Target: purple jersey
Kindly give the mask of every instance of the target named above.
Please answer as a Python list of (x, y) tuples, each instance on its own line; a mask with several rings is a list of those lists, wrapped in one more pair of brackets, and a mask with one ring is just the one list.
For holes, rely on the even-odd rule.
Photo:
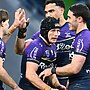
[(3, 62), (5, 60), (6, 50), (6, 46), (4, 42), (3, 43), (2, 39), (0, 39), (0, 57), (3, 58)]
[[(68, 23), (65, 23), (64, 25), (60, 27), (60, 34), (58, 38), (56, 43), (57, 49), (57, 58), (56, 63), (58, 67), (66, 65), (70, 63), (72, 59), (73, 55), (73, 52), (71, 52), (71, 45), (73, 41), (73, 38), (74, 40), (76, 33), (75, 35), (76, 32), (75, 31), (71, 31), (70, 32)], [(38, 38), (40, 33), (38, 30), (38, 32), (34, 34), (32, 38), (33, 40), (37, 38), (37, 36)], [(59, 76), (57, 76), (61, 79), (65, 79), (66, 78), (67, 79), (69, 77), (63, 77), (63, 78)]]
[(58, 67), (63, 66), (69, 63), (70, 63), (71, 58), (72, 60), (71, 53), (71, 46), (72, 42), (75, 37), (75, 31), (71, 31), (70, 32), (68, 23), (65, 23), (60, 29), (60, 35), (57, 40), (56, 44), (57, 48), (57, 66), (60, 66)]
[[(41, 72), (45, 69), (51, 67), (52, 67), (56, 64), (54, 64), (56, 60), (56, 46), (57, 45), (53, 44), (50, 46), (49, 46), (43, 41), (41, 37), (38, 37), (38, 38), (32, 41), (25, 50), (25, 51), (22, 58), (22, 63), (21, 68), (22, 78), (25, 78), (26, 68), (26, 62), (30, 62), (37, 63), (39, 65), (38, 69), (36, 73), (39, 75), (40, 73)], [(31, 84), (30, 86), (32, 87), (34, 85)]]
[(85, 64), (84, 63), (83, 67), (79, 73), (74, 75), (70, 76), (70, 81), (71, 81), (75, 80), (73, 81), (78, 80), (82, 80), (82, 78), (85, 78), (90, 79), (90, 31), (86, 29), (77, 34), (75, 39), (72, 44), (73, 49), (72, 49), (76, 55), (77, 54), (82, 55), (86, 57)]
[[(5, 60), (6, 50), (6, 46), (4, 42), (3, 42), (1, 38), (0, 39), (0, 56), (4, 62)], [(0, 90), (2, 90), (3, 86), (2, 88), (2, 81), (0, 81)]]
[[(70, 32), (68, 23), (66, 23), (61, 27), (60, 28), (60, 35), (57, 40), (56, 44), (57, 48), (57, 62), (58, 66), (63, 66), (71, 62), (69, 61), (73, 58), (72, 57), (71, 53), (72, 55), (71, 50), (71, 46), (72, 42), (75, 37), (75, 31), (71, 31)], [(37, 36), (38, 38), (40, 33), (38, 30), (38, 32), (34, 34), (32, 38), (33, 40), (37, 38)]]

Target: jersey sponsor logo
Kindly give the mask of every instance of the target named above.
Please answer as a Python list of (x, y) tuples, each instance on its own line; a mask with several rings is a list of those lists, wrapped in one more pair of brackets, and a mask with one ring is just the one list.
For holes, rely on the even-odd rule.
[(84, 44), (83, 43), (83, 39), (78, 39), (77, 43), (76, 52), (81, 52), (83, 48)]
[(69, 60), (71, 61), (74, 55), (74, 52), (70, 52), (72, 53), (69, 53)]
[(62, 51), (71, 49), (71, 45), (67, 45), (63, 43), (59, 43), (61, 44), (57, 44), (57, 50), (62, 50)]
[(87, 68), (86, 73), (89, 73), (90, 75), (90, 69), (88, 69)]
[(41, 62), (39, 65), (40, 68), (42, 69), (51, 68), (49, 67), (54, 67), (54, 65), (55, 64), (51, 63), (48, 65), (44, 64), (46, 63)]

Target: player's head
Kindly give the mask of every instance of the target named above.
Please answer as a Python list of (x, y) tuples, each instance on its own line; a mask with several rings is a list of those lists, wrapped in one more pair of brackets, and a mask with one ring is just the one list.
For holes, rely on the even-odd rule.
[(77, 17), (81, 16), (82, 17), (84, 22), (86, 22), (87, 19), (90, 18), (90, 11), (88, 7), (84, 4), (80, 3), (78, 3), (73, 5), (68, 9), (71, 11), (72, 11), (74, 16)]
[(40, 32), (41, 36), (49, 43), (55, 43), (58, 37), (59, 34), (60, 36), (60, 31), (59, 33), (60, 28), (59, 21), (56, 19), (52, 17), (47, 17), (41, 21)]
[(8, 21), (9, 23), (9, 18), (7, 10), (1, 9), (0, 10), (0, 27), (4, 28), (3, 29), (3, 31), (7, 30), (9, 26), (9, 25)]
[(78, 3), (73, 5), (69, 8), (68, 15), (68, 21), (70, 26), (70, 30), (76, 30), (78, 26), (78, 24), (82, 23), (86, 23), (86, 22), (90, 17), (90, 13), (89, 9), (86, 5), (81, 3)]
[(0, 9), (0, 23), (3, 22), (4, 22), (9, 19), (8, 12), (6, 10), (2, 9)]
[(53, 17), (57, 19), (61, 17), (62, 17), (62, 16), (64, 13), (65, 5), (63, 0), (46, 0), (45, 3), (45, 13), (46, 17), (51, 16), (49, 17)]

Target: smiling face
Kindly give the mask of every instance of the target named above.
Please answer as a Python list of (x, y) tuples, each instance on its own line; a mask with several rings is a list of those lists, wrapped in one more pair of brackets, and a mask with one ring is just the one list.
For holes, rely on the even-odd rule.
[(78, 26), (78, 22), (76, 17), (74, 16), (72, 11), (69, 10), (68, 13), (68, 17), (67, 21), (69, 24), (70, 30), (76, 30)]
[(46, 17), (51, 16), (49, 17), (53, 17), (57, 19), (60, 18), (61, 14), (62, 16), (64, 12), (62, 9), (64, 9), (59, 6), (55, 6), (57, 5), (54, 3), (49, 3), (51, 4), (47, 4), (45, 7), (45, 13)]
[(58, 37), (60, 34), (60, 29), (58, 28), (54, 28), (56, 29), (51, 29), (48, 33), (48, 39), (50, 43), (55, 43), (56, 42)]

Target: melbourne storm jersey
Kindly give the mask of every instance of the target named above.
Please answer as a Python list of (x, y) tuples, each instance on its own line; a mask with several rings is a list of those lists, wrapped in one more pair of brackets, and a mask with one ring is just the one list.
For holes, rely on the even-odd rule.
[[(59, 66), (63, 66), (71, 62), (69, 61), (72, 59), (73, 53), (71, 53), (71, 46), (72, 42), (75, 37), (75, 31), (71, 31), (70, 32), (68, 23), (65, 23), (64, 25), (60, 27), (60, 34), (58, 38), (56, 43), (57, 49), (57, 65)], [(32, 39), (37, 39), (35, 38), (39, 37), (40, 32), (37, 32), (37, 33), (33, 35)]]
[[(70, 32), (68, 23), (65, 23), (64, 25), (60, 27), (60, 34), (58, 38), (56, 43), (57, 49), (57, 66), (63, 66), (71, 62), (69, 61), (72, 59), (73, 53), (71, 53), (71, 46), (72, 42), (75, 37), (75, 31), (71, 31)], [(39, 36), (40, 32), (37, 32), (37, 33), (33, 35), (32, 39), (35, 39)]]
[[(60, 35), (59, 35), (56, 43), (57, 49), (57, 59), (56, 57), (57, 60), (56, 61), (57, 67), (63, 66), (69, 64), (71, 62), (74, 52), (71, 52), (71, 46), (72, 42), (75, 37), (76, 33), (75, 35), (75, 31), (71, 31), (69, 30), (69, 26), (67, 22), (62, 26), (60, 28)], [(38, 33), (34, 34), (32, 38), (33, 40), (37, 38), (38, 37), (39, 37), (40, 32), (36, 32)], [(61, 79), (66, 79), (69, 77), (65, 76), (67, 77), (58, 76), (60, 80)]]
[(70, 76), (70, 81), (80, 80), (85, 79), (90, 79), (90, 31), (86, 29), (84, 30), (83, 30), (79, 33), (77, 34), (73, 43), (72, 44), (73, 49), (72, 49), (76, 55), (77, 54), (87, 57), (86, 58), (85, 62), (83, 66), (83, 67), (79, 73), (74, 75)]
[[(4, 62), (5, 60), (6, 50), (6, 46), (4, 42), (3, 42), (1, 38), (0, 39), (0, 56), (3, 60)], [(2, 81), (0, 81), (0, 90), (3, 90), (2, 83)]]
[(71, 53), (72, 55), (71, 50), (71, 46), (72, 42), (75, 37), (75, 31), (71, 31), (70, 32), (68, 23), (65, 23), (60, 29), (60, 34), (58, 38), (56, 43), (57, 49), (57, 66), (63, 66), (69, 63), (70, 63), (71, 57), (72, 59), (72, 56)]
[[(54, 64), (56, 60), (56, 46), (57, 45), (53, 44), (50, 46), (49, 46), (45, 43), (41, 37), (38, 37), (37, 39), (30, 43), (30, 46), (29, 44), (27, 48), (26, 48), (22, 58), (21, 71), (22, 75), (21, 79), (25, 79), (26, 67), (26, 63), (29, 62), (37, 63), (39, 65), (38, 69), (36, 73), (39, 75), (41, 71), (42, 71), (47, 68), (52, 67), (56, 64)], [(35, 88), (28, 80), (26, 83), (28, 82), (30, 87), (34, 87)]]

